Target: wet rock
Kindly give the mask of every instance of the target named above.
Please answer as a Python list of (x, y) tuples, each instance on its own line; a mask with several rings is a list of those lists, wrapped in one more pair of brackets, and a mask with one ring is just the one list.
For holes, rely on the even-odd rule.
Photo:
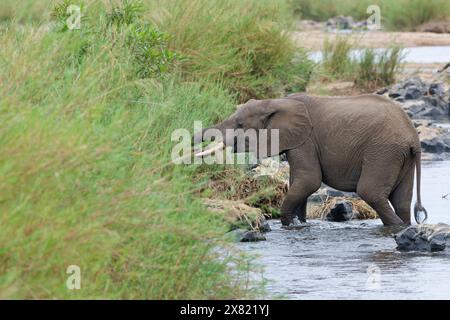
[(234, 234), (236, 241), (241, 242), (250, 242), (265, 241), (266, 237), (261, 232), (253, 230), (249, 230), (237, 229), (232, 231), (230, 231)]
[(415, 120), (414, 124), (418, 132), (421, 143), (422, 148), (424, 152), (431, 153), (435, 153), (440, 154), (446, 152), (450, 152), (450, 134), (448, 130), (438, 127), (430, 121), (423, 121)]
[(389, 97), (394, 99), (400, 97), (404, 97), (404, 99), (417, 99), (424, 95), (427, 91), (427, 84), (423, 81), (422, 81), (420, 77), (412, 77), (414, 78), (407, 79), (403, 81), (392, 86), (389, 91), (388, 94)]
[(333, 208), (330, 209), (330, 211), (326, 217), (326, 220), (331, 221), (341, 222), (344, 221), (350, 221), (353, 217), (355, 214), (353, 210), (353, 206), (351, 202), (344, 200), (337, 200)]
[(422, 97), (424, 93), (421, 89), (423, 89), (415, 86), (411, 86), (405, 89), (404, 98), (405, 100), (418, 99)]
[(426, 224), (411, 226), (401, 231), (394, 236), (394, 238), (397, 244), (397, 249), (403, 251), (441, 251), (445, 249), (448, 241), (450, 240), (450, 226), (446, 224), (440, 223), (435, 225)]
[(430, 83), (425, 82), (419, 77), (413, 77), (396, 84), (391, 87), (388, 92), (388, 96), (395, 101), (401, 103), (408, 115), (413, 118), (435, 118), (448, 115), (450, 111), (449, 102), (450, 93), (445, 91), (445, 88), (443, 84), (438, 82)]
[(307, 213), (307, 219), (323, 219), (333, 221), (341, 221), (374, 219), (378, 218), (377, 213), (366, 203), (361, 198), (345, 197), (330, 197), (325, 202), (318, 204), (311, 204)]

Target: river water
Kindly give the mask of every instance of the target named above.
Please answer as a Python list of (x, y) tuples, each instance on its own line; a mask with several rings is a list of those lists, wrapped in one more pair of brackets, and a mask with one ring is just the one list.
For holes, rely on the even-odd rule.
[[(450, 46), (420, 46), (418, 47), (410, 47), (404, 48), (403, 55), (404, 53), (404, 58), (403, 62), (418, 63), (446, 63), (450, 62)], [(310, 52), (310, 58), (314, 61), (319, 63), (322, 59), (322, 52), (318, 51)], [(355, 49), (350, 52), (351, 57), (357, 59), (361, 56), (362, 50), (360, 49)], [(385, 49), (376, 48), (375, 51), (380, 51)]]
[[(247, 252), (255, 255), (255, 262), (263, 268), (263, 277), (267, 281), (267, 289), (270, 296), (291, 299), (450, 299), (450, 249), (434, 253), (400, 252), (396, 250), (396, 244), (392, 236), (394, 231), (384, 227), (380, 220), (355, 221), (338, 223), (315, 220), (308, 221), (307, 226), (298, 230), (283, 230), (279, 220), (273, 220), (269, 222), (273, 231), (266, 234), (267, 241), (252, 243), (240, 243), (239, 247)], [(446, 200), (443, 195), (450, 192), (450, 161), (435, 161), (422, 163), (422, 201), (429, 214), (429, 223), (443, 222), (450, 224), (450, 194)]]

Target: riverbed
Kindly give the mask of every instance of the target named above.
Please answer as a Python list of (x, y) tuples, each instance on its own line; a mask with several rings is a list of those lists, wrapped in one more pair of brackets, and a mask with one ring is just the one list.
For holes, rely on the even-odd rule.
[[(282, 230), (280, 220), (270, 220), (272, 231), (266, 234), (267, 241), (252, 243), (240, 243), (239, 247), (245, 251), (256, 255), (255, 262), (263, 267), (263, 278), (267, 280), (267, 290), (270, 296), (291, 299), (450, 299), (450, 248), (442, 252), (430, 253), (402, 252), (396, 251), (396, 244), (392, 236), (394, 230), (383, 227), (380, 219), (375, 220), (355, 221), (337, 223), (315, 220), (309, 221), (304, 228), (297, 230)], [(450, 195), (445, 199), (444, 195), (450, 192), (450, 161), (435, 161), (422, 163), (422, 203), (428, 209), (430, 223), (444, 222), (450, 224)]]

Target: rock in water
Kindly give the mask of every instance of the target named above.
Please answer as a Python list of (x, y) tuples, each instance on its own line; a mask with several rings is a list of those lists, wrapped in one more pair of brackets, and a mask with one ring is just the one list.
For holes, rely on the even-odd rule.
[(264, 241), (267, 239), (266, 238), (263, 233), (260, 232), (255, 230), (249, 230), (238, 229), (231, 231), (235, 234), (236, 240), (240, 242), (249, 242)]
[(409, 227), (396, 234), (394, 237), (397, 244), (397, 249), (403, 251), (429, 251), (433, 252), (437, 251), (441, 251), (445, 249), (448, 240), (450, 240), (450, 226), (446, 224), (440, 223), (435, 225), (428, 224), (424, 224), (412, 226)]
[[(442, 116), (449, 115), (450, 111), (449, 104), (449, 97), (450, 93), (445, 91), (444, 83), (437, 82), (429, 83), (424, 81), (419, 77), (413, 77), (400, 82), (391, 87), (388, 92), (388, 97), (398, 102), (402, 103), (403, 107), (409, 116), (415, 118), (420, 118), (424, 117), (431, 118), (437, 118)], [(383, 93), (384, 95), (384, 91), (379, 91)]]
[(351, 203), (347, 201), (343, 200), (338, 200), (335, 205), (330, 211), (326, 217), (327, 220), (332, 221), (340, 222), (345, 221), (350, 221), (353, 217), (354, 216), (353, 207)]

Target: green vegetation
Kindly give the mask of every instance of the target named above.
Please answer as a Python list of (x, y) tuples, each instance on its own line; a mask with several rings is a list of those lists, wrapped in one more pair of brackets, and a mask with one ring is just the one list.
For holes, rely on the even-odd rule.
[(349, 0), (323, 0), (319, 1), (309, 0), (292, 0), (295, 12), (305, 19), (312, 19), (322, 21), (338, 15), (347, 15), (352, 16), (356, 19), (361, 20), (367, 19), (368, 15), (366, 11), (369, 5), (378, 5), (381, 10), (381, 15), (382, 25), (386, 28), (392, 30), (412, 30), (416, 27), (426, 22), (433, 20), (440, 20), (450, 18), (450, 2), (446, 0), (398, 0), (394, 1), (388, 0), (361, 0), (357, 1)]
[(377, 52), (375, 49), (367, 48), (363, 50), (361, 56), (356, 63), (355, 85), (362, 88), (366, 88), (375, 89), (384, 86), (392, 85), (395, 81), (395, 76), (401, 68), (401, 62), (403, 58), (401, 47), (393, 47), (388, 49), (382, 50)]
[[(0, 176), (0, 298), (139, 298), (150, 299), (235, 298), (252, 297), (257, 293), (247, 287), (247, 259), (229, 248), (222, 236), (228, 227), (220, 215), (207, 211), (198, 198), (211, 174), (223, 171), (223, 167), (175, 166), (170, 161), (172, 131), (177, 128), (192, 128), (194, 120), (202, 120), (205, 125), (218, 121), (233, 111), (237, 102), (248, 97), (269, 97), (285, 90), (296, 90), (307, 83), (311, 64), (294, 50), (286, 35), (281, 32), (287, 7), (283, 2), (253, 0), (249, 1), (117, 1), (111, 5), (96, 1), (84, 1), (82, 25), (80, 31), (61, 27), (66, 17), (67, 1), (7, 1), (0, 3), (0, 84)], [(74, 264), (81, 267), (81, 290), (68, 290), (66, 268)]]
[(327, 39), (325, 40), (322, 52), (322, 65), (326, 72), (332, 76), (339, 77), (346, 77), (350, 76), (353, 70), (352, 60), (350, 54), (353, 47), (349, 40), (346, 38), (337, 37), (334, 41)]
[(356, 87), (364, 89), (374, 89), (392, 84), (395, 80), (395, 76), (400, 70), (402, 66), (403, 54), (402, 49), (396, 46), (385, 49), (379, 49), (367, 48), (363, 49), (357, 54), (351, 51), (355, 49), (348, 38), (341, 37), (337, 37), (334, 41), (326, 39), (322, 53), (322, 67), (324, 76), (341, 79), (354, 81)]

